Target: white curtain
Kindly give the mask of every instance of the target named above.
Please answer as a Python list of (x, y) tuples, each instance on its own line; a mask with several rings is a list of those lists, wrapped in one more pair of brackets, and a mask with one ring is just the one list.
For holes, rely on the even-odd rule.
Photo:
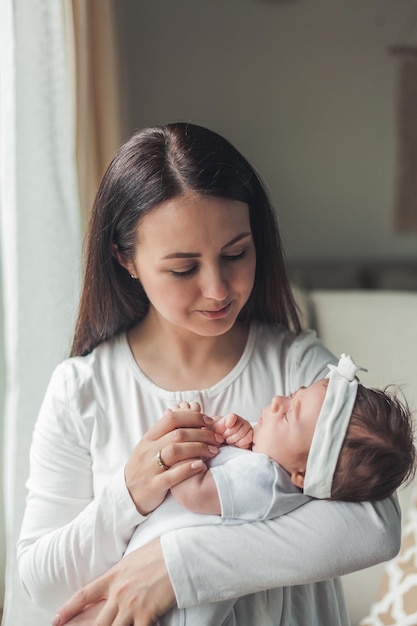
[(5, 520), (6, 534), (6, 587), (3, 626), (49, 626), (52, 617), (33, 607), (19, 583), (16, 569), (15, 546), (25, 502), (25, 483), (28, 473), (28, 454), (33, 426), (47, 384), (54, 366), (68, 354), (78, 298), (80, 266), (80, 213), (76, 176), (71, 63), (67, 53), (65, 15), (65, 0), (0, 0), (0, 184), (2, 287), (4, 315), (5, 393), (3, 444)]

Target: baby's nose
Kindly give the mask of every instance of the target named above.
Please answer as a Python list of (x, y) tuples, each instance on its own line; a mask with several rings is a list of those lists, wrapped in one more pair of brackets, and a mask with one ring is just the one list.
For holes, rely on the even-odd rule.
[(287, 400), (288, 400), (286, 396), (279, 395), (275, 395), (272, 402), (272, 407), (274, 411), (278, 411), (282, 407), (286, 406)]

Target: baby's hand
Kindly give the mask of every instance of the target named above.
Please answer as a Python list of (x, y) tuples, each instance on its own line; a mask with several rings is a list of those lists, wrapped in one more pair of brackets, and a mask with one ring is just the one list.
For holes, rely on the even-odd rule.
[(199, 403), (195, 401), (191, 402), (192, 403), (188, 402), (183, 401), (182, 403), (176, 404), (171, 407), (173, 411), (191, 410), (192, 411), (201, 412), (201, 407)]
[(227, 414), (227, 415), (218, 419), (213, 425), (213, 430), (218, 434), (223, 436), (227, 444), (236, 446), (236, 447), (248, 449), (250, 448), (253, 440), (253, 430), (251, 424), (243, 418), (235, 414)]

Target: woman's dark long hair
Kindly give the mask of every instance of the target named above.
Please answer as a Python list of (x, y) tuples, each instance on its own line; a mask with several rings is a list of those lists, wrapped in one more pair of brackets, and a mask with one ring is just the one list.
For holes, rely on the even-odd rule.
[(71, 356), (88, 354), (98, 344), (131, 327), (146, 316), (149, 305), (147, 297), (137, 280), (133, 280), (112, 254), (112, 244), (116, 244), (126, 259), (133, 258), (138, 237), (139, 220), (159, 204), (189, 192), (241, 201), (249, 205), (250, 221), (256, 252), (256, 274), (252, 293), (240, 316), (242, 320), (281, 324), (298, 332), (300, 328), (297, 310), (290, 287), (279, 232), (274, 213), (260, 179), (246, 159), (225, 139), (216, 133), (200, 126), (186, 123), (175, 123), (138, 131), (121, 147), (109, 166), (101, 182), (93, 207), (86, 238), (84, 279), (79, 311), (71, 352)]

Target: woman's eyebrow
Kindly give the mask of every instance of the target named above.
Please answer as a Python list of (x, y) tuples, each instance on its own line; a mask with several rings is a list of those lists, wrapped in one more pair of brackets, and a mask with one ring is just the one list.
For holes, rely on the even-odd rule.
[(200, 257), (202, 253), (194, 252), (175, 252), (162, 257), (163, 260), (167, 259), (182, 258), (191, 258)]
[(251, 232), (243, 232), (224, 245), (222, 248), (222, 250), (231, 246), (245, 238), (249, 237), (251, 236)]
[[(192, 258), (201, 257), (201, 252), (175, 252), (162, 257), (163, 260), (169, 259), (180, 258)], [(223, 250), (248, 237), (251, 236), (251, 232), (243, 232), (235, 237), (224, 245), (221, 249)]]

